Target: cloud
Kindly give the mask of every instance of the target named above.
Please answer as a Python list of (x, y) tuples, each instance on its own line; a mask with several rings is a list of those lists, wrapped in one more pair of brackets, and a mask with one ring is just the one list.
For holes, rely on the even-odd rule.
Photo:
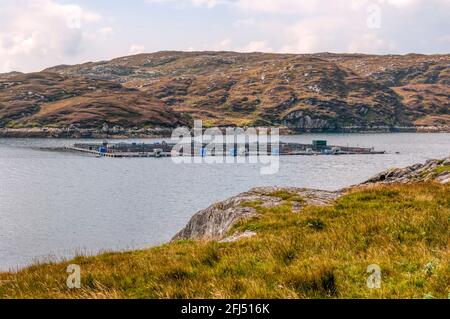
[(414, 6), (420, 3), (422, 1), (418, 0), (385, 0), (387, 1), (382, 1), (382, 3), (385, 2), (390, 5), (396, 6), (399, 7), (409, 7)]
[(307, 18), (281, 29), (281, 34), (284, 34), (284, 44), (279, 51), (284, 52), (303, 53), (330, 52), (349, 52), (376, 53), (382, 53), (395, 51), (396, 47), (394, 43), (388, 39), (385, 39), (379, 34), (378, 29), (373, 29), (367, 26), (365, 17), (355, 18), (351, 20), (338, 16), (333, 17), (319, 17)]
[(230, 0), (145, 0), (146, 3), (153, 4), (158, 4), (170, 3), (178, 5), (188, 5), (201, 6), (205, 6), (211, 8), (221, 4), (229, 3)]
[[(185, 48), (192, 50), (229, 50), (247, 52), (259, 51), (300, 53), (315, 52), (353, 52), (386, 54), (391, 53), (445, 53), (450, 51), (448, 31), (450, 27), (450, 0), (141, 0), (140, 5), (135, 2), (131, 4), (118, 0), (107, 11), (103, 5), (96, 6), (97, 10), (105, 10), (106, 15), (87, 9), (88, 1), (74, 0), (0, 0), (0, 72), (15, 70), (22, 71), (35, 71), (57, 64), (72, 64), (95, 60), (108, 59), (126, 54), (136, 54), (144, 51), (175, 50)], [(178, 10), (169, 10), (172, 6)]]
[(196, 48), (192, 45), (187, 51), (195, 51), (208, 50), (225, 51), (248, 52), (273, 52), (274, 50), (269, 46), (268, 41), (264, 40), (253, 40), (242, 46), (235, 43), (230, 38), (226, 38), (216, 43), (211, 47)]
[(320, 2), (326, 2), (324, 1), (311, 0), (307, 1), (283, 0), (238, 0), (234, 2), (229, 3), (236, 6), (240, 9), (246, 11), (253, 11), (251, 12), (259, 11), (273, 13), (290, 13), (299, 12), (303, 13), (315, 11), (320, 4)]
[(146, 52), (145, 51), (145, 46), (137, 44), (132, 44), (129, 50), (129, 54), (131, 55), (134, 55), (142, 53)]
[[(21, 66), (20, 70), (35, 69), (41, 60), (43, 65), (49, 65), (44, 61), (62, 61), (66, 58), (76, 56), (88, 45), (87, 41), (90, 37), (87, 27), (101, 21), (100, 15), (73, 4), (60, 4), (52, 0), (16, 0), (3, 3), (0, 15), (0, 60), (10, 62), (3, 64), (3, 71), (11, 71), (13, 66)], [(101, 29), (99, 34), (106, 34), (108, 29)], [(33, 61), (34, 66), (30, 66)]]
[[(257, 11), (273, 13), (296, 14), (319, 14), (325, 12), (333, 12), (337, 14), (343, 8), (353, 11), (375, 4), (383, 5), (400, 8), (416, 8), (420, 6), (433, 4), (442, 5), (449, 4), (449, 0), (238, 0), (234, 1), (230, 0), (228, 4), (236, 6), (243, 10), (255, 12)], [(339, 9), (339, 11), (334, 10)]]
[[(278, 52), (307, 53), (328, 51), (333, 52), (358, 52), (379, 54), (417, 52), (431, 53), (448, 51), (449, 47), (442, 39), (445, 35), (445, 25), (450, 26), (448, 22), (441, 21), (441, 26), (437, 26), (438, 16), (433, 13), (450, 11), (450, 0), (312, 0), (308, 1), (288, 0), (238, 0), (231, 4), (235, 6), (247, 17), (240, 19), (237, 25), (244, 23), (246, 27), (260, 30), (265, 33), (268, 45)], [(415, 24), (411, 21), (421, 22)], [(278, 47), (273, 43), (279, 43)]]
[(273, 49), (269, 46), (268, 41), (264, 40), (260, 41), (256, 40), (257, 41), (251, 41), (245, 46), (238, 50), (238, 51), (245, 52), (273, 52)]
[(104, 35), (108, 35), (113, 33), (114, 31), (112, 27), (103, 27), (99, 29), (98, 28), (98, 33)]
[(0, 73), (4, 73), (9, 72), (12, 70), (13, 70), (14, 66), (13, 62), (10, 60), (5, 60), (7, 61), (3, 61), (1, 65), (0, 63)]
[[(278, 52), (304, 53), (322, 51), (376, 53), (404, 53), (414, 51), (428, 53), (448, 51), (449, 47), (446, 41), (446, 30), (450, 26), (448, 17), (441, 13), (450, 11), (450, 0), (227, 0), (208, 1), (204, 0), (151, 0), (198, 6), (202, 5), (211, 8), (224, 5), (238, 17), (233, 23), (235, 30), (245, 30), (245, 33), (252, 33), (252, 37), (263, 36), (265, 41), (251, 41), (247, 46), (225, 45), (218, 46), (222, 48), (238, 49), (247, 51), (252, 49), (271, 50)], [(234, 36), (230, 35), (228, 41), (234, 43), (243, 43), (243, 36), (239, 31)]]
[(217, 50), (232, 50), (232, 40), (229, 38), (225, 38), (227, 39), (224, 39), (217, 44), (214, 49)]

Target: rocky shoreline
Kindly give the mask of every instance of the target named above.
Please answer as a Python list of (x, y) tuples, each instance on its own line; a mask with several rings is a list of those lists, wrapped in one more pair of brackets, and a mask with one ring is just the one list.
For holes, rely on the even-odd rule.
[(69, 128), (71, 129), (63, 128), (30, 128), (26, 129), (0, 129), (0, 138), (69, 138), (78, 139), (82, 138), (89, 139), (116, 139), (139, 138), (151, 138), (170, 137), (172, 133), (172, 129), (168, 128), (137, 129), (121, 129), (114, 131), (110, 131), (106, 132), (101, 129), (87, 129)]
[(239, 233), (229, 234), (230, 229), (240, 221), (251, 218), (257, 217), (258, 213), (253, 204), (258, 203), (258, 206), (269, 208), (284, 205), (292, 205), (292, 211), (296, 213), (301, 212), (302, 208), (309, 205), (317, 206), (328, 205), (341, 196), (357, 188), (383, 184), (402, 183), (433, 182), (444, 184), (450, 184), (450, 157), (440, 160), (430, 160), (423, 164), (416, 164), (405, 168), (391, 169), (381, 173), (362, 183), (339, 191), (328, 191), (289, 187), (259, 187), (217, 203), (195, 214), (184, 228), (173, 237), (172, 241), (185, 240), (209, 240), (225, 242), (230, 242), (258, 235), (254, 232), (246, 231)]
[(435, 181), (444, 184), (450, 184), (450, 157), (440, 160), (429, 160), (423, 164), (417, 164), (404, 168), (396, 168), (385, 171), (373, 177), (361, 185), (402, 183), (421, 182), (428, 182)]

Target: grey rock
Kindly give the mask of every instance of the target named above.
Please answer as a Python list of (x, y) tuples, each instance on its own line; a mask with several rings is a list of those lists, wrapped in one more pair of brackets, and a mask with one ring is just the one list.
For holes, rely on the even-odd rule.
[(248, 207), (244, 203), (261, 202), (263, 207), (274, 207), (283, 204), (284, 200), (272, 194), (280, 191), (292, 193), (301, 196), (305, 201), (301, 203), (294, 203), (293, 210), (298, 211), (301, 209), (301, 205), (327, 205), (343, 193), (339, 192), (331, 192), (319, 190), (306, 189), (287, 187), (289, 188), (271, 187), (259, 187), (233, 197), (224, 201), (215, 204), (195, 214), (186, 226), (186, 227), (176, 234), (172, 240), (221, 240), (225, 238), (228, 232), (235, 224), (241, 220), (250, 218), (257, 215), (256, 208)]
[(365, 185), (370, 184), (385, 183), (383, 184), (392, 183), (401, 183), (422, 182), (426, 182), (435, 181), (440, 182), (446, 178), (441, 178), (441, 175), (446, 175), (447, 171), (440, 174), (436, 173), (438, 168), (444, 166), (449, 165), (450, 161), (450, 157), (447, 158), (442, 160), (428, 160), (423, 164), (417, 164), (404, 168), (392, 169), (382, 172), (371, 178), (367, 181), (362, 184)]

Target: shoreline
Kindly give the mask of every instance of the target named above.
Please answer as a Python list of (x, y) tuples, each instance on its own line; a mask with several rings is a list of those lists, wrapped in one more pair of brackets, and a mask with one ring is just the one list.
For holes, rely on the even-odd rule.
[[(105, 131), (101, 129), (94, 129), (90, 128), (82, 129), (50, 128), (34, 128), (20, 129), (0, 128), (0, 138), (44, 138), (67, 139), (122, 139), (145, 138), (171, 138), (173, 128), (131, 129), (122, 129), (114, 131)], [(416, 127), (380, 127), (372, 128), (350, 127), (337, 130), (327, 130), (321, 129), (313, 130), (298, 130), (280, 127), (280, 135), (324, 134), (371, 134), (394, 133), (450, 133), (450, 127), (445, 126), (439, 127), (435, 126), (429, 127), (418, 126)]]

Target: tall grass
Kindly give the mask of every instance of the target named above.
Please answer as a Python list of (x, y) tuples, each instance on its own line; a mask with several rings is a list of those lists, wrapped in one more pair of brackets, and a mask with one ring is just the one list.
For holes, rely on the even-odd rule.
[[(293, 213), (285, 203), (273, 208), (263, 208), (260, 202), (248, 203), (259, 211), (259, 216), (239, 223), (230, 233), (249, 229), (257, 231), (257, 236), (232, 243), (181, 241), (146, 250), (117, 253), (108, 253), (93, 257), (78, 257), (68, 262), (33, 266), (18, 272), (0, 274), (0, 297), (5, 298), (289, 298), (422, 298), (426, 297), (447, 298), (450, 292), (450, 252), (449, 248), (450, 196), (450, 187), (434, 184), (380, 186), (356, 190), (337, 200), (335, 204), (327, 207), (305, 207), (301, 213)], [(71, 290), (66, 287), (66, 268), (68, 264), (78, 264), (81, 268), (82, 288)], [(381, 289), (369, 289), (366, 284), (368, 274), (367, 267), (372, 264), (380, 265), (382, 272)]]

